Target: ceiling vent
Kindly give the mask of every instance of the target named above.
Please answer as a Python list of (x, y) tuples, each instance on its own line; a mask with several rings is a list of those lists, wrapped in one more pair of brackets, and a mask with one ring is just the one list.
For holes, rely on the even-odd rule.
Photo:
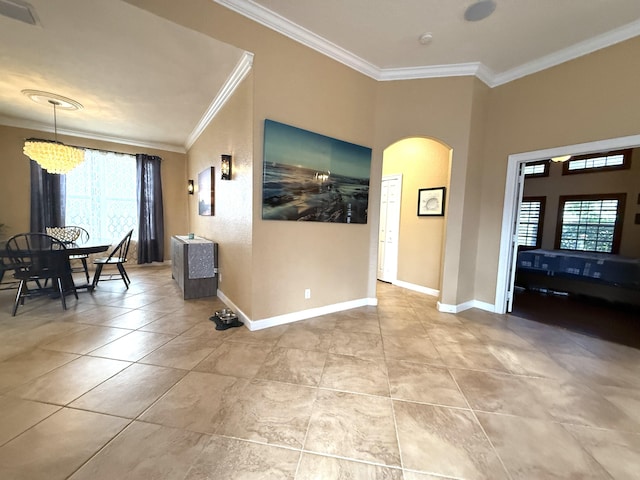
[(38, 19), (32, 6), (25, 2), (18, 0), (0, 0), (0, 15), (1, 15), (32, 25), (38, 25)]

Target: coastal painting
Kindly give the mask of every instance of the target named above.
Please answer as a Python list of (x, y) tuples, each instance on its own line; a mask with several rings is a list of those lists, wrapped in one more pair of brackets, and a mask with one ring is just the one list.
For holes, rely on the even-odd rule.
[(367, 224), (367, 218), (371, 156), (370, 148), (346, 142), (267, 119), (265, 123), (264, 136), (263, 201), (262, 218), (269, 220), (312, 221), (321, 222)]

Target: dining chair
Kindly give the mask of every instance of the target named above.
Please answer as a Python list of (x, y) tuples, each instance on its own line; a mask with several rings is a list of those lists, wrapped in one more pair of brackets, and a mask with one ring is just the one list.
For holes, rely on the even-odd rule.
[[(57, 294), (61, 300), (62, 306), (66, 310), (66, 294), (70, 291), (78, 298), (72, 276), (71, 270), (64, 243), (52, 236), (40, 233), (25, 233), (12, 236), (6, 243), (6, 250), (11, 260), (14, 271), (14, 278), (19, 281), (18, 289), (13, 308), (12, 315), (15, 316), (19, 305), (24, 305), (25, 298), (38, 295), (46, 295)], [(35, 282), (35, 287), (29, 287), (28, 282)], [(47, 281), (51, 279), (51, 287), (46, 287)]]
[[(65, 226), (63, 227), (46, 227), (46, 233), (61, 241), (66, 244), (82, 245), (87, 243), (90, 237), (89, 232), (84, 228), (77, 226)], [(84, 272), (86, 278), (87, 284), (90, 283), (90, 279), (87, 260), (89, 257), (88, 253), (81, 255), (70, 255), (68, 259), (72, 262), (75, 260), (80, 260), (83, 266), (74, 268), (72, 263), (72, 272)]]
[[(131, 229), (111, 252), (108, 257), (96, 258), (93, 262), (96, 267), (92, 285), (94, 290), (100, 280), (103, 268), (106, 265), (114, 265), (116, 266), (127, 289), (129, 288), (130, 280), (124, 266), (127, 261), (127, 256), (133, 231)], [(109, 280), (112, 280), (111, 275)]]

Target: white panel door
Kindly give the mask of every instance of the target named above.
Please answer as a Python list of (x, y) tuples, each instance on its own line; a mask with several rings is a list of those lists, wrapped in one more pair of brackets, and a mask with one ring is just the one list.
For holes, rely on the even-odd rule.
[(507, 313), (512, 312), (513, 303), (515, 294), (515, 282), (518, 248), (518, 241), (520, 218), (520, 212), (523, 195), (525, 178), (524, 163), (520, 163), (518, 166), (519, 169), (517, 187), (515, 193), (515, 215), (513, 229), (513, 235), (511, 241), (509, 280), (507, 294)]
[(384, 176), (382, 180), (379, 237), (378, 261), (377, 278), (388, 283), (397, 280), (398, 255), (398, 246), (400, 219), (402, 180), (402, 175)]

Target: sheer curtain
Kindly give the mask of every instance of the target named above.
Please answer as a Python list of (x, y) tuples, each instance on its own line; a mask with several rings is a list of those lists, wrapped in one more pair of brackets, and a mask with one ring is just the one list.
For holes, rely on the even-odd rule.
[(157, 156), (151, 156), (143, 154), (136, 154), (137, 176), (138, 208), (138, 264), (156, 262), (162, 262), (164, 258), (164, 230), (161, 173), (161, 158)]
[(30, 181), (31, 185), (30, 218), (30, 232), (45, 232), (45, 228), (49, 226), (65, 226), (65, 175), (49, 174), (46, 170), (42, 169), (37, 162), (30, 160)]
[(133, 155), (105, 151), (86, 149), (84, 162), (66, 175), (66, 224), (84, 227), (90, 234), (91, 241), (117, 244), (129, 230), (134, 229), (134, 240), (137, 227), (136, 185), (136, 163)]

